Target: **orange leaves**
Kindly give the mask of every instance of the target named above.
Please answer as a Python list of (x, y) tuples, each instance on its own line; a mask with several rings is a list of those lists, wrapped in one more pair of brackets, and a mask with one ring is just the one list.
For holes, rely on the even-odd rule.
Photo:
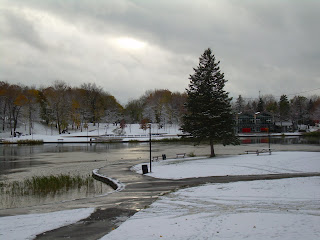
[(22, 106), (28, 103), (28, 99), (25, 95), (21, 94), (19, 94), (16, 98), (14, 102), (14, 104), (18, 106)]
[(79, 101), (78, 101), (74, 99), (72, 99), (72, 109), (75, 110), (79, 109), (80, 108), (80, 104)]

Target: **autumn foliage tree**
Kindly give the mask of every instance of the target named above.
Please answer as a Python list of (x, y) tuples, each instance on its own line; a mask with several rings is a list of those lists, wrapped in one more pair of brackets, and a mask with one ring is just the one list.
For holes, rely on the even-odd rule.
[[(158, 89), (146, 91), (140, 98), (131, 100), (124, 108), (114, 96), (105, 91), (100, 87), (90, 83), (84, 84), (79, 87), (72, 87), (62, 81), (56, 81), (51, 86), (39, 88), (31, 87), (0, 81), (0, 123), (2, 132), (10, 131), (13, 136), (19, 127), (25, 126), (25, 133), (31, 134), (35, 122), (56, 128), (61, 134), (64, 129), (81, 130), (90, 123), (97, 124), (99, 128), (99, 122), (119, 124), (123, 119), (128, 124), (141, 123), (141, 127), (145, 129), (148, 123), (157, 123), (160, 128), (165, 132), (172, 124), (182, 125), (183, 115), (190, 113), (190, 106), (186, 108), (190, 103), (186, 98), (191, 99), (193, 92), (191, 88), (187, 92), (172, 92), (167, 89)], [(264, 103), (263, 110), (273, 114), (275, 121), (292, 121), (295, 127), (299, 124), (304, 124), (313, 125), (320, 121), (319, 114), (319, 96), (303, 97), (305, 96), (296, 96), (289, 100), (284, 94), (277, 103), (276, 98), (271, 95), (265, 95), (260, 97)], [(259, 99), (250, 99), (240, 96), (234, 105), (234, 112), (251, 112), (255, 113), (258, 109)], [(198, 84), (199, 89), (202, 88), (199, 79), (204, 79), (209, 78), (214, 71), (204, 69), (200, 75), (200, 69), (195, 69), (195, 74), (190, 78), (193, 82), (194, 87)], [(223, 91), (219, 91), (208, 95), (213, 96), (217, 99), (222, 99), (227, 93)], [(213, 100), (209, 100), (200, 106), (200, 101), (203, 98), (199, 98), (199, 109), (204, 106), (213, 106)], [(224, 77), (221, 84), (215, 83), (216, 90), (225, 83)], [(211, 112), (216, 111), (220, 103), (217, 102)], [(215, 77), (217, 78), (223, 74), (217, 71)], [(203, 83), (203, 89), (208, 88), (209, 84)], [(214, 139), (214, 142), (223, 141)], [(198, 66), (202, 67), (203, 62)], [(225, 100), (226, 107), (228, 100)]]
[(143, 119), (149, 119), (149, 121), (153, 123), (157, 123), (159, 128), (163, 127), (167, 124), (179, 124), (183, 115), (185, 111), (184, 104), (186, 100), (186, 93), (172, 92), (166, 89), (157, 89), (152, 91), (148, 91), (138, 100), (131, 101), (126, 107), (126, 112), (135, 117), (137, 123)]
[(24, 94), (25, 96), (27, 101), (24, 109), (26, 122), (25, 125), (29, 125), (28, 130), (29, 135), (31, 135), (32, 134), (33, 124), (37, 116), (36, 117), (39, 107), (38, 108), (39, 91), (34, 88), (28, 88), (28, 87), (24, 90)]

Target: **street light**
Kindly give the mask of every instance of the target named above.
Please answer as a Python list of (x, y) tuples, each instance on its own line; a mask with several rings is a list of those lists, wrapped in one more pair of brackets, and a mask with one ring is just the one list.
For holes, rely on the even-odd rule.
[(149, 145), (150, 159), (150, 172), (152, 172), (152, 163), (151, 148), (151, 128), (152, 124), (150, 123), (148, 124), (149, 130)]
[(268, 122), (268, 136), (269, 150), (269, 154), (271, 154), (271, 150), (270, 145), (271, 144), (270, 141), (271, 143), (270, 139), (271, 141), (270, 136), (270, 124), (271, 120), (269, 119), (265, 121)]

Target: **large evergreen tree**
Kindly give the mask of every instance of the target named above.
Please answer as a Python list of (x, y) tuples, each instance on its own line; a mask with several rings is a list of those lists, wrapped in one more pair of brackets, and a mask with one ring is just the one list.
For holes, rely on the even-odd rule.
[(280, 98), (279, 107), (279, 114), (281, 125), (283, 120), (284, 121), (285, 121), (289, 119), (290, 108), (290, 104), (288, 99), (286, 95), (282, 95)]
[(235, 124), (232, 112), (231, 103), (231, 98), (228, 97), (228, 93), (224, 89), (226, 81), (224, 78), (224, 74), (220, 72), (219, 63), (221, 62), (216, 62), (215, 57), (210, 48), (208, 48), (199, 59), (199, 65), (194, 69), (195, 73), (189, 77), (190, 80), (189, 89), (187, 89), (186, 113), (183, 118), (183, 123), (181, 129), (185, 132), (191, 134), (196, 140), (209, 140), (211, 148), (211, 157), (215, 157), (214, 146), (215, 143), (222, 143), (223, 145), (234, 144), (238, 144), (238, 139), (235, 133)]

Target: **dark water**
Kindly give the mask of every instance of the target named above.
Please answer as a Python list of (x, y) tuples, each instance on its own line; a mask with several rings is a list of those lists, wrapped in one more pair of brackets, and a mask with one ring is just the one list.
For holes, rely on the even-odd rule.
[[(142, 162), (149, 159), (149, 143), (110, 143), (108, 144), (47, 144), (34, 146), (0, 145), (0, 182), (22, 180), (31, 176), (35, 176), (53, 174), (75, 174), (86, 175), (91, 174), (93, 169), (108, 166), (108, 164), (116, 164), (121, 159), (125, 159), (132, 162), (132, 166), (138, 161)], [(268, 137), (252, 137), (248, 138), (241, 138), (241, 146), (227, 146), (215, 145), (216, 154), (229, 155), (240, 154), (247, 150), (259, 148), (268, 148), (270, 143), (271, 148), (275, 150), (302, 151), (320, 151), (320, 139), (310, 139), (299, 137), (273, 137), (269, 139)], [(19, 206), (26, 206), (43, 204), (51, 202), (70, 200), (74, 199), (92, 197), (110, 192), (113, 189), (95, 180), (93, 185), (79, 189), (74, 189), (47, 196), (26, 196), (20, 197), (16, 195), (5, 194), (1, 194), (0, 198), (1, 202), (0, 208), (13, 208)], [(152, 156), (160, 156), (165, 153), (168, 158), (174, 158), (177, 153), (185, 152), (187, 154), (191, 153), (197, 156), (209, 154), (209, 145), (203, 145), (195, 146), (191, 143), (152, 143)]]
[[(283, 144), (281, 145), (295, 144), (316, 145), (320, 145), (320, 140), (319, 138), (315, 138), (297, 137), (296, 136), (290, 137), (283, 137), (279, 136), (276, 137), (272, 136), (274, 137), (270, 137), (270, 144)], [(269, 137), (267, 136), (265, 137), (241, 137), (240, 139), (242, 144), (258, 144), (263, 143), (268, 144), (269, 142)]]
[(93, 153), (97, 154), (102, 153), (106, 154), (116, 151), (114, 150), (124, 149), (128, 148), (128, 144), (115, 143), (113, 144), (92, 144), (94, 145), (86, 144), (49, 144), (29, 146), (25, 145), (0, 145), (0, 176), (5, 174), (9, 174), (17, 170), (30, 167), (35, 167), (39, 165), (50, 164), (49, 158), (53, 156), (57, 158), (61, 157), (61, 153), (80, 153)]
[[(92, 170), (106, 165), (107, 158), (116, 159), (122, 153), (126, 152), (128, 148), (134, 149), (134, 145), (129, 145), (122, 144), (98, 144), (94, 145), (80, 144), (50, 144), (31, 146), (5, 145), (0, 145), (0, 184), (16, 181), (21, 182), (34, 176), (53, 175), (57, 175), (61, 174), (87, 176), (92, 174)], [(74, 199), (87, 198), (106, 194), (114, 190), (109, 186), (94, 179), (91, 184), (80, 188), (64, 190), (52, 194), (42, 195), (21, 195), (11, 192), (6, 189), (0, 187), (0, 209), (37, 205), (63, 201), (70, 201)], [(124, 157), (128, 155), (123, 154)]]
[[(108, 163), (116, 161), (120, 159), (125, 159), (148, 158), (149, 151), (149, 147), (148, 143), (107, 143), (105, 144), (48, 144), (32, 146), (4, 145), (0, 145), (0, 181), (2, 176), (19, 171), (24, 171), (28, 168), (47, 165), (50, 167), (50, 165), (54, 164), (52, 158), (68, 158), (62, 154), (69, 153), (80, 161), (84, 161), (88, 159), (82, 159), (83, 153), (92, 154), (89, 156), (93, 159), (99, 159), (101, 154), (105, 155), (105, 159), (108, 159)], [(270, 143), (271, 147), (278, 146), (278, 147), (292, 145), (298, 146), (309, 145), (316, 149), (318, 146), (320, 150), (320, 139), (316, 139), (299, 137), (270, 137)], [(179, 149), (194, 151), (196, 151), (207, 148), (207, 145), (194, 146), (192, 143), (152, 143), (152, 152), (156, 154), (158, 152), (170, 154), (174, 155)], [(243, 151), (249, 146), (269, 147), (269, 137), (240, 137), (241, 145), (234, 148), (237, 150)], [(308, 151), (309, 147), (304, 150)], [(206, 154), (204, 149), (203, 154)]]

